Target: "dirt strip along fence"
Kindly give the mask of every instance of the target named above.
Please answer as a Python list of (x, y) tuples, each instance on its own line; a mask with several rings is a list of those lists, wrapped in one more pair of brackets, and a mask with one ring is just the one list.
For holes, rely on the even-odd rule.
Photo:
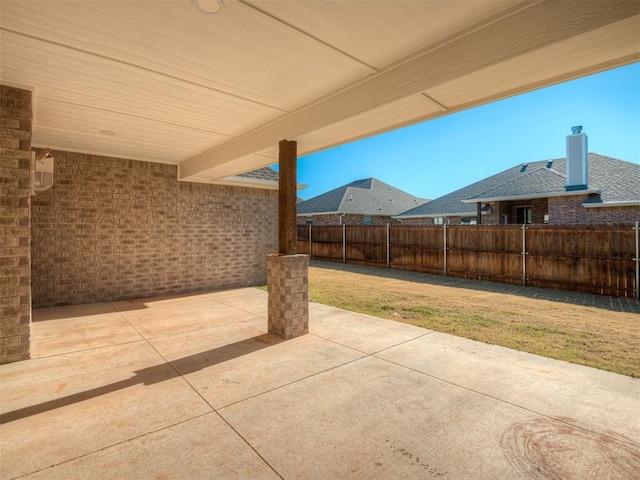
[(391, 226), (298, 226), (298, 251), (314, 259), (392, 268), (507, 283), (578, 291), (613, 296), (639, 298), (638, 285), (640, 281), (639, 232), (637, 223), (620, 225), (568, 226), (553, 225)]

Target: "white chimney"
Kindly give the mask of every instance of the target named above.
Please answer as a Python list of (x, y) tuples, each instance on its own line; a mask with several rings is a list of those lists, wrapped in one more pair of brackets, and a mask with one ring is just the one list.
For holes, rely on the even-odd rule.
[(566, 191), (577, 190), (583, 190), (588, 188), (588, 155), (587, 138), (586, 134), (582, 132), (582, 126), (573, 126), (571, 135), (566, 136), (566, 160), (567, 178)]

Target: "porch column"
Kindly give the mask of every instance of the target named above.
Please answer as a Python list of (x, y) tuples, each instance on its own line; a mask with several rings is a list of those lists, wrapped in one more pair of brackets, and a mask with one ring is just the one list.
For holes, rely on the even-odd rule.
[(297, 142), (292, 141), (283, 140), (279, 142), (279, 217), (279, 253), (283, 255), (293, 255), (297, 254), (296, 208), (297, 188)]
[(477, 202), (477, 224), (480, 225), (481, 225), (482, 221), (482, 206), (481, 202)]
[(6, 86), (0, 86), (0, 168), (2, 172), (0, 202), (0, 249), (0, 365), (30, 358), (31, 291), (30, 242), (30, 181), (31, 147), (32, 92)]
[(309, 256), (297, 254), (296, 202), (297, 196), (297, 145), (295, 141), (282, 140), (279, 144), (279, 253), (269, 255), (267, 260), (268, 306), (268, 332), (289, 339), (308, 333), (308, 270)]

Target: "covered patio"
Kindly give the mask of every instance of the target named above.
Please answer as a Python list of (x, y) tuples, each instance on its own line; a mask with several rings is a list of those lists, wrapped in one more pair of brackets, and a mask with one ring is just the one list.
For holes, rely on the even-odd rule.
[[(0, 247), (0, 316), (0, 364), (23, 360), (31, 357), (30, 330), (32, 308), (187, 293), (270, 283), (269, 330), (287, 339), (308, 332), (305, 259), (296, 255), (296, 157), (575, 78), (640, 60), (640, 4), (634, 0), (536, 1), (506, 0), (432, 2), (405, 0), (356, 1), (184, 0), (114, 2), (109, 0), (28, 2), (9, 0), (0, 3), (0, 88), (2, 164), (1, 236), (7, 240)], [(279, 163), (279, 181), (255, 170)], [(287, 282), (294, 271), (298, 282)]]
[[(296, 159), (301, 155), (640, 60), (640, 2), (629, 0), (361, 1), (181, 0), (116, 2), (107, 0), (0, 1), (0, 127), (2, 196), (0, 203), (0, 355), (1, 393), (0, 478), (438, 478), (631, 478), (638, 470), (637, 380), (308, 303), (305, 256), (295, 252)], [(279, 162), (279, 183), (254, 171)], [(35, 175), (52, 180), (35, 194)], [(269, 293), (245, 287), (269, 283)]]
[(515, 478), (636, 478), (640, 463), (638, 409), (640, 385), (635, 379), (312, 303), (310, 307), (310, 334), (286, 341), (267, 333), (267, 293), (251, 287), (198, 294), (39, 309), (34, 311), (32, 360), (2, 366), (1, 377), (0, 478), (64, 479), (181, 478), (267, 479), (426, 478), (478, 479)]

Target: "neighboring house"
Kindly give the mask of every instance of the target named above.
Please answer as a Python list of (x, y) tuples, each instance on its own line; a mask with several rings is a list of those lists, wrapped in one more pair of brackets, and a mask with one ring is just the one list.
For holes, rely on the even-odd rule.
[(350, 225), (372, 225), (395, 224), (399, 222), (391, 217), (412, 208), (423, 204), (429, 200), (416, 197), (374, 178), (361, 179), (302, 202), (297, 205), (298, 224), (329, 225), (352, 224)]
[(592, 153), (587, 154), (587, 139), (584, 133), (567, 136), (568, 158), (532, 162), (516, 166), (396, 216), (404, 224), (523, 224), (527, 223), (574, 224), (589, 224), (622, 223), (640, 221), (640, 165)]

